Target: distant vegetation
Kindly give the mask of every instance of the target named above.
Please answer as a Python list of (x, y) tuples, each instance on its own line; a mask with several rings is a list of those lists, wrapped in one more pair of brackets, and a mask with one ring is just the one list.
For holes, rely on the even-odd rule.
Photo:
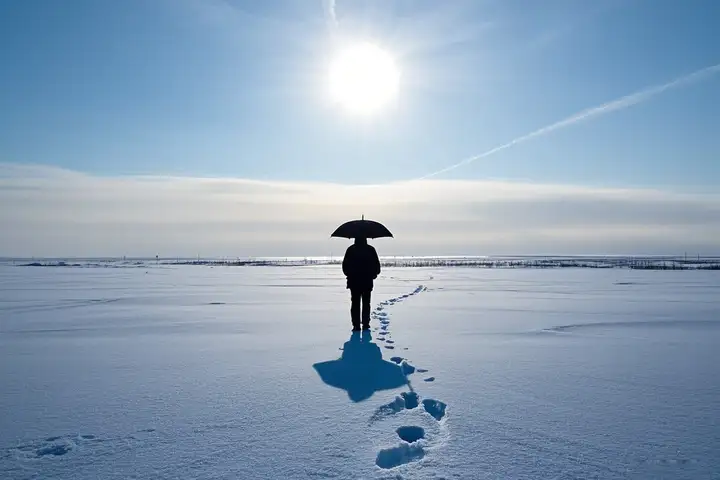
[[(536, 257), (525, 256), (521, 257), (386, 257), (380, 260), (384, 267), (420, 268), (437, 267), (495, 268), (622, 268), (644, 270), (720, 270), (720, 257), (707, 257), (703, 258), (671, 257)], [(46, 259), (38, 260), (4, 259), (2, 263), (23, 266), (50, 267), (104, 268), (143, 268), (151, 266), (192, 265), (225, 267), (244, 266), (286, 267), (291, 266), (334, 265), (341, 264), (342, 258), (330, 258), (309, 257), (305, 258), (271, 258), (175, 259), (71, 259)]]
[[(536, 258), (532, 257), (510, 258), (475, 257), (453, 258), (421, 258), (404, 257), (400, 258), (381, 258), (381, 264), (385, 267), (421, 268), (434, 267), (502, 268), (622, 268), (650, 270), (720, 270), (720, 258), (697, 259), (687, 260), (678, 258), (652, 257), (635, 258), (631, 257), (564, 258), (552, 257)], [(172, 264), (234, 266), (292, 266), (340, 264), (342, 259), (271, 259), (203, 260), (173, 261)]]

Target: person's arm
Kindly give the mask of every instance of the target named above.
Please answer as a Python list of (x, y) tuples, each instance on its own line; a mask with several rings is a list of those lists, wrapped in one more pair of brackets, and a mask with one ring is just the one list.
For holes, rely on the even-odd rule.
[(349, 266), (350, 261), (349, 259), (351, 252), (351, 250), (352, 249), (348, 248), (343, 259), (342, 265), (342, 269), (345, 276), (348, 276)]

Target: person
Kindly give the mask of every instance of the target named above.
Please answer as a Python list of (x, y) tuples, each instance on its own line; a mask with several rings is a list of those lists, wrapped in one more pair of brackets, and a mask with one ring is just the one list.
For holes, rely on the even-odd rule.
[[(370, 321), (370, 304), (374, 281), (380, 273), (381, 269), (379, 259), (375, 248), (367, 243), (365, 238), (360, 237), (355, 239), (355, 243), (348, 248), (343, 259), (342, 266), (343, 272), (347, 278), (347, 288), (351, 293), (351, 318), (353, 331), (360, 331), (361, 318), (363, 330), (368, 330)], [(362, 303), (362, 317), (360, 309)]]

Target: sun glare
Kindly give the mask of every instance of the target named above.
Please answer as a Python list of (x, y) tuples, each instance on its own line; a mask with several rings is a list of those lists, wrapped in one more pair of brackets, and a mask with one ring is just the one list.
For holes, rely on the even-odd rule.
[(329, 79), (331, 96), (334, 101), (353, 113), (366, 114), (374, 113), (390, 102), (397, 93), (400, 74), (393, 59), (388, 52), (375, 45), (367, 43), (360, 43), (341, 50), (330, 66)]

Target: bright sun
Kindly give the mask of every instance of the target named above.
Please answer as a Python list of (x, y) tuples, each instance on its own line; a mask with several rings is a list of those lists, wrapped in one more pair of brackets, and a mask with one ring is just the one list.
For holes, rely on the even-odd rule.
[(341, 50), (330, 66), (329, 78), (330, 86), (330, 93), (334, 101), (353, 113), (366, 114), (374, 113), (389, 102), (397, 93), (400, 75), (393, 58), (386, 51), (375, 45), (367, 43), (360, 43)]

